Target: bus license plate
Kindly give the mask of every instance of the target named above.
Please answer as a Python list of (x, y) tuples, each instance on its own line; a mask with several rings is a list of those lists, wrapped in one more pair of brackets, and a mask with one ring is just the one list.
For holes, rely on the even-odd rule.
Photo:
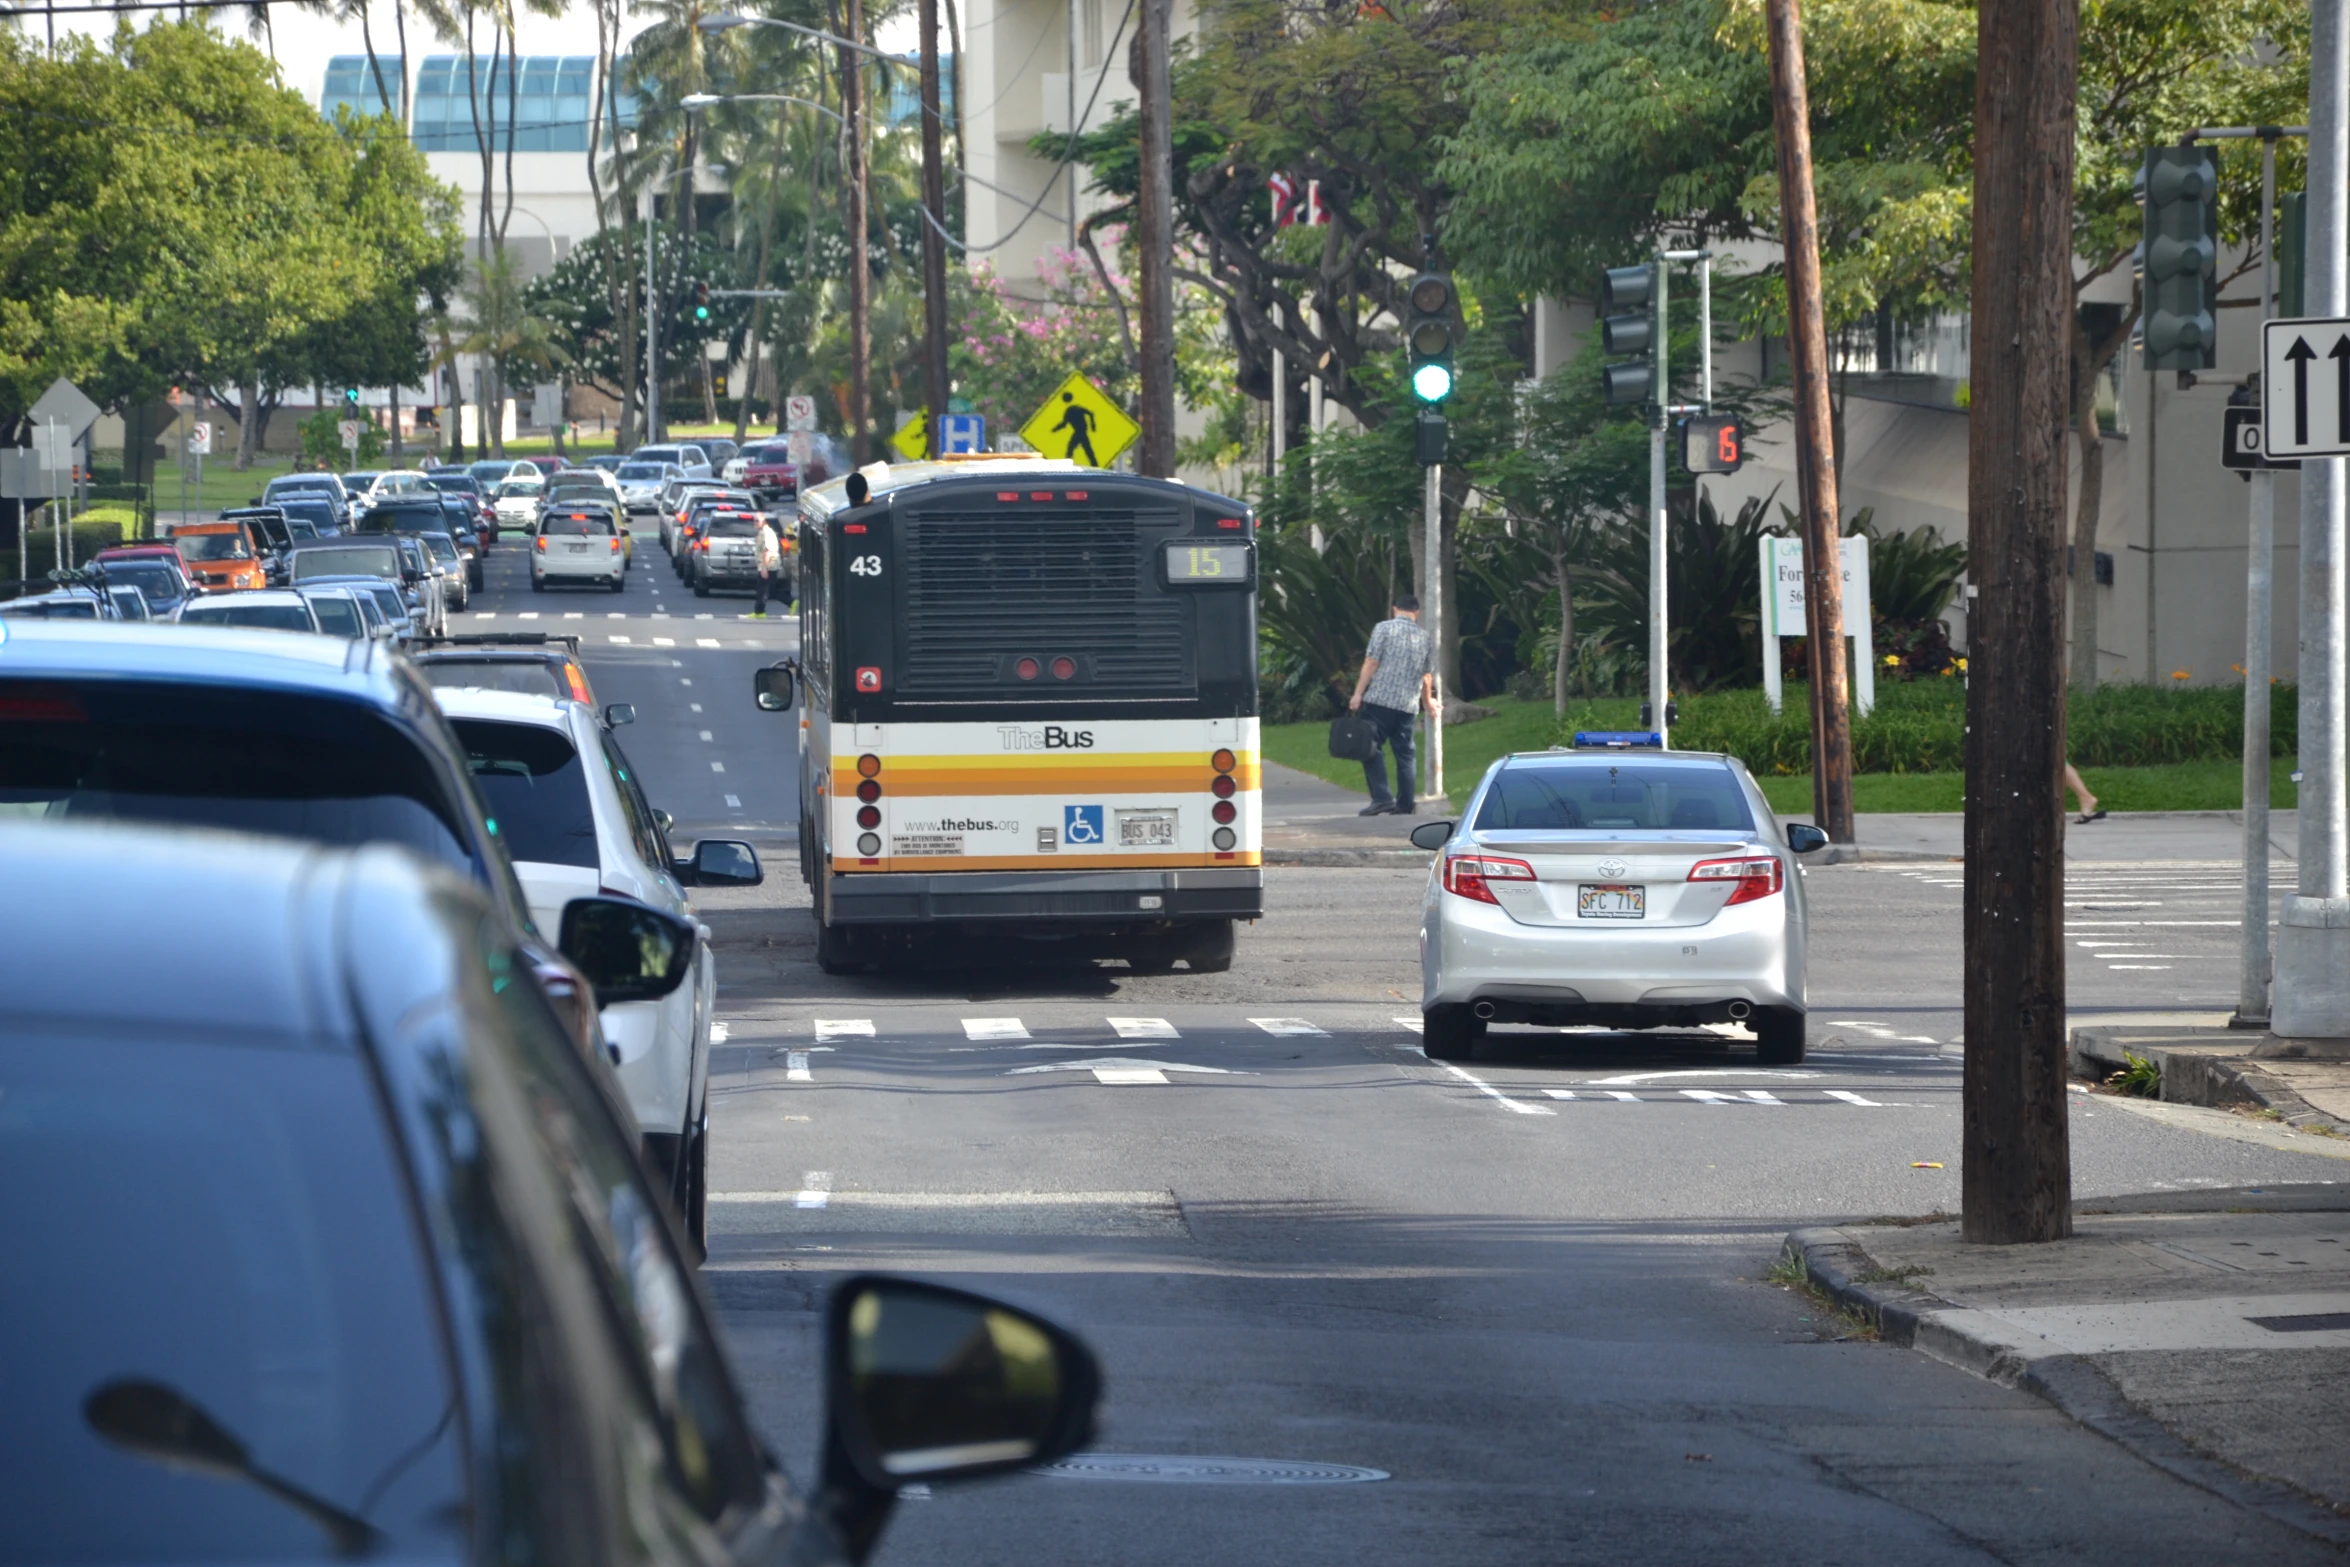
[(1578, 917), (1589, 919), (1639, 920), (1645, 918), (1645, 887), (1638, 885), (1610, 884), (1580, 884), (1578, 888)]
[(1173, 812), (1120, 812), (1118, 818), (1119, 845), (1123, 848), (1162, 848), (1174, 846), (1176, 821)]

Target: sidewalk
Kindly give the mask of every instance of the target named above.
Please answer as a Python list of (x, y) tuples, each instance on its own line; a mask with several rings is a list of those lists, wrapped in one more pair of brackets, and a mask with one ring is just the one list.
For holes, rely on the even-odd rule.
[(1815, 1285), (1880, 1327), (1885, 1338), (2004, 1384), (2024, 1388), (2171, 1473), (2325, 1540), (2350, 1546), (2350, 1186), (2302, 1186), (2111, 1199), (2077, 1209), (2072, 1239), (2034, 1246), (1968, 1246), (1954, 1222), (1800, 1230), (1785, 1244)]

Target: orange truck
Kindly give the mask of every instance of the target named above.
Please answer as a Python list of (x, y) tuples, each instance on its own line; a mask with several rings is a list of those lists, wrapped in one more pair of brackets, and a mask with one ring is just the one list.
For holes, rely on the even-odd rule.
[(220, 521), (181, 526), (169, 536), (191, 573), (208, 592), (259, 589), (268, 586), (267, 551), (244, 521)]

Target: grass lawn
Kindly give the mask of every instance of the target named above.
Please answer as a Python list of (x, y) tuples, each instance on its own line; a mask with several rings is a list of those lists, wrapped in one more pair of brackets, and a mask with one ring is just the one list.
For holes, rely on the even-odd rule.
[[(2241, 806), (2241, 769), (2237, 760), (2221, 759), (2154, 766), (2087, 769), (2083, 777), (2109, 811), (2232, 810)], [(1496, 711), (1491, 719), (1446, 730), (1446, 776), (1455, 809), (1460, 805), (1494, 759), (1511, 751), (1544, 749), (1558, 730), (1551, 704), (1496, 697), (1485, 702)], [(1855, 805), (1862, 812), (1957, 812), (1964, 808), (1962, 773), (1923, 774), (1860, 774), (1855, 777)], [(1264, 726), (1261, 739), (1264, 757), (1367, 796), (1361, 765), (1327, 755), (1327, 722)], [(1812, 802), (1809, 774), (1758, 779), (1773, 808), (1785, 814), (1809, 814)], [(1637, 703), (1577, 703), (1569, 721), (1594, 728), (1628, 728), (1636, 717)], [(2298, 762), (2282, 756), (2272, 763), (2272, 807), (2291, 809), (2298, 801), (2289, 776)]]

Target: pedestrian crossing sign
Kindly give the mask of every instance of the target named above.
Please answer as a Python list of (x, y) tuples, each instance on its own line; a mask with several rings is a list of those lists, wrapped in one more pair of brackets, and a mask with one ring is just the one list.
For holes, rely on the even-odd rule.
[(928, 456), (928, 433), (927, 410), (917, 408), (906, 417), (889, 444), (907, 462), (922, 461)]
[(1068, 458), (1088, 467), (1106, 468), (1134, 442), (1141, 432), (1137, 423), (1082, 373), (1072, 373), (1020, 429), (1021, 438), (1042, 456)]

